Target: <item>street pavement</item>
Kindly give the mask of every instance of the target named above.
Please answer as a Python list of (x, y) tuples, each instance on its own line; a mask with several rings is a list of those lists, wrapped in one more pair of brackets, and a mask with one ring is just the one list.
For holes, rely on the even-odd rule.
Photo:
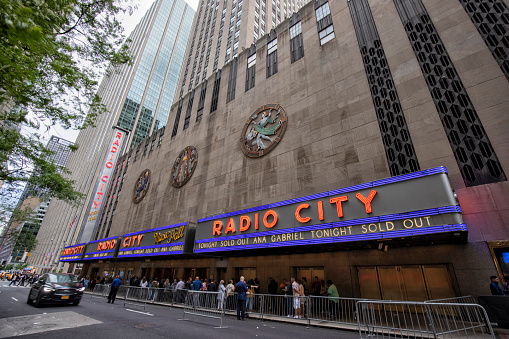
[(223, 328), (219, 328), (220, 320), (216, 319), (187, 315), (183, 321), (183, 309), (156, 305), (147, 305), (146, 309), (130, 305), (123, 306), (123, 300), (117, 299), (114, 305), (108, 304), (106, 298), (98, 298), (86, 293), (78, 306), (58, 305), (47, 305), (37, 308), (26, 303), (29, 287), (9, 287), (7, 281), (0, 282), (0, 338), (16, 337), (21, 338), (48, 338), (54, 339), (83, 338), (105, 338), (109, 339), (124, 338), (226, 338), (301, 338), (312, 339), (343, 338), (348, 339), (359, 338), (358, 332), (314, 327), (307, 328), (303, 325), (252, 319), (237, 321), (233, 316), (224, 316), (223, 321)]

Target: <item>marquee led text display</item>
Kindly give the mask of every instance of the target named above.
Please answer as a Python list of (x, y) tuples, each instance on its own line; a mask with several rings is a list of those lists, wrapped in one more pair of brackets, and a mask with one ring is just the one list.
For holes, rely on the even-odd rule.
[(116, 247), (118, 243), (118, 237), (107, 238), (87, 243), (85, 254), (83, 260), (106, 259), (113, 258), (115, 253)]
[(447, 177), (447, 170), (443, 167), (427, 170), (312, 195), (202, 219), (198, 220), (194, 249), (195, 253), (205, 252), (238, 250), (259, 248), (357, 241), (411, 236), (415, 235), (459, 231), (467, 231), (466, 226), (462, 221), (461, 210), (455, 198)]
[(124, 235), (118, 253), (118, 258), (152, 256), (169, 255), (182, 254), (184, 250), (185, 230), (188, 223), (179, 223), (181, 224), (176, 224)]
[(61, 253), (59, 261), (74, 261), (81, 260), (83, 255), (85, 246), (87, 244), (84, 243), (65, 247), (64, 248)]

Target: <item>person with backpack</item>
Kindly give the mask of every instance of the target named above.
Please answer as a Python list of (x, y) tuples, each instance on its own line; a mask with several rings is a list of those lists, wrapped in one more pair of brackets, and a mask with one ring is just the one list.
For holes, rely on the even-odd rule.
[(287, 307), (288, 313), (287, 317), (293, 317), (293, 291), (292, 282), (287, 280), (286, 282), (285, 280), (285, 287), (284, 292), (287, 304)]

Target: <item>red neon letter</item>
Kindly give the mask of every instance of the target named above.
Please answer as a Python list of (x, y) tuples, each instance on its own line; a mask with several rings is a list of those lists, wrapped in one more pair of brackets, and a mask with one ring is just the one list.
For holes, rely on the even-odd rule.
[(100, 179), (104, 182), (107, 182), (109, 177), (106, 175), (105, 175)]
[[(241, 232), (246, 231), (249, 229), (250, 225), (250, 218), (247, 216), (241, 216), (240, 219), (240, 224), (239, 229)], [(245, 222), (245, 227), (244, 225)]]
[(311, 220), (311, 218), (310, 217), (302, 218), (300, 215), (300, 211), (305, 208), (307, 208), (306, 209), (310, 207), (310, 205), (306, 203), (303, 203), (298, 206), (295, 212), (295, 216), (298, 221), (302, 223), (305, 223)]
[(140, 242), (143, 237), (143, 235), (138, 235), (138, 247), (140, 244)]
[(371, 191), (366, 199), (362, 194), (358, 193), (357, 192), (356, 196), (360, 201), (364, 203), (366, 211), (367, 214), (372, 213), (371, 202), (376, 194), (377, 193), (375, 190), (371, 190)]
[(341, 203), (348, 200), (347, 196), (339, 196), (341, 197), (332, 198), (330, 199), (330, 203), (332, 204), (336, 203), (338, 217), (343, 217), (342, 207)]
[(258, 213), (256, 213), (255, 216), (255, 230), (258, 230), (259, 228), (259, 222)]
[(111, 151), (109, 152), (114, 153), (116, 153), (118, 149), (116, 148), (118, 147), (112, 146)]
[(116, 137), (120, 139), (122, 137), (122, 133), (118, 132), (116, 133)]
[[(263, 218), (263, 221), (266, 228), (271, 228), (275, 226), (277, 222), (277, 215), (275, 211), (271, 210), (270, 210), (266, 212)], [(269, 215), (272, 215), (274, 220), (270, 223), (269, 224), (267, 220)]]
[(97, 208), (101, 203), (102, 202), (98, 202), (94, 201), (95, 208)]
[(123, 242), (124, 249), (125, 247), (129, 247), (129, 241), (126, 245), (126, 241), (131, 239), (129, 238), (131, 237), (126, 237)]
[(227, 225), (225, 229), (225, 235), (229, 233), (227, 232), (235, 233), (236, 231), (234, 225), (233, 219), (231, 218), (230, 218)]
[(215, 220), (213, 226), (213, 236), (216, 235), (221, 235), (221, 231), (222, 227), (223, 226), (221, 221), (217, 220)]
[(109, 160), (106, 164), (107, 169), (108, 168), (112, 168), (113, 167), (113, 163), (110, 161)]
[(322, 201), (318, 201), (317, 203), (318, 209), (319, 220), (324, 220), (323, 203)]

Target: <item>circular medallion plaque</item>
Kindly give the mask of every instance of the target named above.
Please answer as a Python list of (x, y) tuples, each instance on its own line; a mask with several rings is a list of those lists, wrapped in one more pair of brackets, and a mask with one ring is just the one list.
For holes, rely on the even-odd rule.
[(197, 165), (198, 158), (198, 154), (196, 148), (192, 146), (187, 146), (179, 155), (176, 159), (172, 168), (171, 178), (173, 186), (177, 188), (181, 187), (188, 182), (194, 172)]
[(247, 157), (260, 157), (268, 153), (278, 145), (282, 138), (287, 128), (288, 118), (286, 113), (282, 106), (278, 104), (268, 104), (261, 107), (253, 113), (244, 126), (240, 140), (242, 150)]
[(138, 180), (136, 182), (133, 192), (133, 202), (137, 204), (138, 203), (144, 198), (150, 186), (151, 172), (149, 169), (145, 169), (139, 176)]

